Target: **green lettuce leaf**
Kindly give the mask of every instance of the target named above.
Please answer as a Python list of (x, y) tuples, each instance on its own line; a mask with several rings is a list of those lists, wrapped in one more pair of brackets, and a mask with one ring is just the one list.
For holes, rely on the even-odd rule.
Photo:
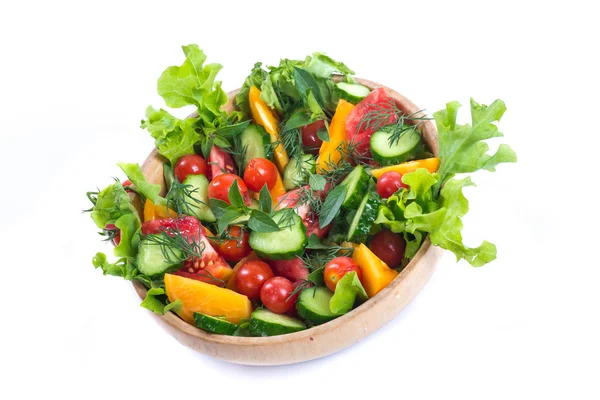
[(119, 245), (114, 248), (114, 255), (118, 257), (135, 257), (137, 254), (139, 241), (139, 237), (137, 234), (141, 227), (140, 217), (135, 213), (128, 213), (116, 220), (114, 224), (121, 232)]
[(358, 277), (356, 272), (352, 271), (343, 276), (335, 288), (335, 292), (330, 301), (330, 311), (336, 315), (343, 315), (350, 311), (353, 307), (357, 297), (361, 300), (367, 300), (368, 298), (367, 294)]
[(114, 224), (117, 220), (125, 215), (133, 215), (137, 218), (137, 211), (132, 204), (129, 195), (118, 180), (113, 184), (108, 186), (98, 193), (94, 206), (91, 211), (91, 217), (98, 228), (103, 229), (109, 224)]
[(117, 164), (123, 171), (135, 187), (136, 191), (138, 192), (155, 204), (165, 204), (165, 199), (160, 196), (161, 186), (158, 184), (153, 184), (149, 183), (143, 174), (141, 168), (138, 164), (121, 162)]
[(175, 108), (179, 108), (188, 105), (194, 105), (198, 108), (200, 116), (207, 122), (221, 115), (221, 108), (227, 101), (227, 95), (221, 87), (221, 82), (215, 81), (216, 76), (223, 67), (219, 64), (211, 64), (203, 65), (206, 60), (204, 53), (196, 44), (182, 46), (186, 59), (182, 65), (168, 67), (159, 78), (157, 84), (158, 93), (163, 97), (167, 106)]
[(155, 145), (159, 153), (170, 161), (172, 165), (183, 155), (194, 153), (194, 144), (201, 140), (201, 136), (197, 133), (196, 129), (198, 120), (194, 118), (188, 118), (184, 120), (176, 118), (163, 109), (157, 110), (150, 106), (146, 109), (146, 120), (142, 120), (141, 127), (147, 129), (148, 131), (155, 140)]
[(164, 288), (152, 288), (148, 290), (145, 298), (140, 305), (145, 308), (159, 315), (163, 315), (170, 311), (176, 312), (180, 311), (183, 305), (183, 304), (179, 298), (175, 302), (169, 303), (166, 297)]
[(321, 78), (328, 78), (335, 72), (345, 75), (354, 75), (354, 71), (353, 71), (343, 63), (332, 59), (323, 53), (315, 52), (311, 57), (307, 57), (305, 64), (306, 70), (315, 76)]
[(488, 154), (489, 147), (485, 140), (503, 136), (496, 125), (506, 111), (506, 107), (503, 101), (497, 100), (488, 106), (479, 104), (472, 99), (470, 103), (471, 109), (471, 124), (460, 125), (456, 122), (458, 111), (461, 106), (457, 101), (447, 103), (446, 109), (433, 113), (437, 126), (439, 138), (439, 151), (440, 165), (437, 171), (441, 178), (436, 185), (435, 190), (436, 195), (444, 183), (458, 173), (468, 173), (483, 169), (494, 171), (497, 164), (517, 161), (516, 153), (507, 145), (502, 144), (493, 155)]
[(133, 261), (133, 258), (127, 257), (123, 257), (112, 263), (108, 262), (106, 255), (104, 253), (98, 252), (92, 259), (92, 263), (95, 268), (100, 268), (103, 272), (104, 275), (110, 275), (120, 277), (122, 277), (127, 280), (131, 280), (138, 275), (138, 271)]

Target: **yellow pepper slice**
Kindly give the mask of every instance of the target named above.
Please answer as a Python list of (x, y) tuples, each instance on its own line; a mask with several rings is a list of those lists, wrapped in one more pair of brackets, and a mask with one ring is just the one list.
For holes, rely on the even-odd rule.
[(286, 150), (281, 142), (279, 142), (279, 126), (278, 121), (274, 113), (270, 108), (260, 97), (261, 91), (253, 85), (249, 92), (249, 103), (252, 116), (255, 123), (262, 126), (270, 136), (271, 143), (278, 142), (279, 143), (274, 150), (274, 161), (281, 175), (283, 173), (285, 168), (289, 162), (289, 158)]
[(397, 277), (398, 272), (388, 267), (388, 265), (376, 256), (368, 247), (361, 243), (354, 250), (352, 258), (359, 266), (362, 273), (362, 284), (370, 299), (378, 293)]
[(436, 172), (439, 165), (439, 158), (429, 158), (427, 159), (409, 161), (401, 164), (374, 169), (371, 172), (372, 176), (378, 179), (386, 172), (397, 172), (403, 175), (407, 173), (413, 172), (420, 168), (425, 168), (431, 173)]
[(317, 173), (322, 173), (328, 171), (341, 161), (342, 157), (342, 153), (339, 150), (341, 145), (343, 145), (346, 141), (346, 133), (345, 122), (347, 117), (354, 108), (355, 106), (348, 102), (342, 99), (340, 99), (330, 125), (329, 128), (329, 142), (323, 142), (320, 149), (316, 167)]
[(276, 183), (270, 191), (271, 199), (272, 197), (273, 207), (277, 206), (278, 201), (278, 197), (286, 193), (286, 190), (283, 184), (282, 177), (281, 179), (281, 174), (277, 173), (277, 179)]
[(177, 217), (177, 213), (173, 210), (165, 208), (166, 206), (158, 204), (157, 206), (148, 199), (146, 199), (144, 206), (144, 221), (147, 221), (157, 219), (173, 218)]

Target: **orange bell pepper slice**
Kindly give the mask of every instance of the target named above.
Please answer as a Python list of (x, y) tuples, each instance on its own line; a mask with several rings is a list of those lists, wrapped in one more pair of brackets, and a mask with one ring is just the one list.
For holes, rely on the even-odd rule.
[(160, 204), (156, 204), (152, 203), (149, 199), (146, 199), (143, 212), (144, 216), (144, 221), (154, 220), (154, 219), (177, 218), (177, 213), (173, 210), (169, 209), (165, 206)]
[(396, 278), (399, 273), (392, 269), (372, 252), (368, 247), (362, 243), (354, 248), (352, 258), (360, 267), (362, 274), (362, 283), (370, 299), (378, 293)]
[(323, 142), (320, 149), (316, 169), (317, 173), (322, 173), (330, 170), (331, 169), (342, 160), (343, 155), (340, 149), (346, 142), (346, 131), (345, 122), (347, 117), (354, 108), (355, 106), (348, 102), (342, 99), (340, 99), (330, 125), (329, 128), (329, 142)]
[(289, 162), (289, 158), (286, 150), (279, 139), (279, 125), (278, 120), (273, 111), (260, 97), (261, 92), (256, 86), (251, 86), (249, 93), (249, 102), (252, 118), (256, 124), (261, 125), (266, 131), (270, 135), (271, 143), (279, 142), (279, 143), (274, 150), (274, 161), (281, 175), (283, 173), (285, 168)]

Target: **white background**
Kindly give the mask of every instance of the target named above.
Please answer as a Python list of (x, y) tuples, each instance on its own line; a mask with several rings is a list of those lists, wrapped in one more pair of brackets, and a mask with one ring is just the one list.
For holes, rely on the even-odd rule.
[[(40, 398), (249, 398), (303, 398), (496, 399), (600, 399), (600, 263), (598, 259), (598, 112), (599, 108), (598, 13), (593, 1), (493, 2), (431, 1), (342, 3), (334, 6), (321, 1), (235, 3), (234, 1), (188, 2), (3, 2), (0, 8), (0, 159), (3, 184), (0, 199), (0, 238), (3, 300), (0, 335), (1, 399)], [(347, 63), (360, 76), (387, 84), (432, 113), (454, 99), (468, 105), (469, 96), (487, 104), (500, 97), (509, 107), (499, 127), (520, 158), (518, 164), (500, 166), (498, 173), (481, 172), (472, 177), (479, 187), (467, 190), (471, 205), (464, 232), (466, 242), (476, 246), (483, 238), (498, 244), (498, 260), (477, 270), (447, 254), (424, 290), (398, 318), (354, 347), (330, 357), (293, 366), (258, 368), (232, 365), (197, 354), (180, 345), (157, 326), (139, 302), (128, 283), (93, 270), (90, 260), (95, 252), (111, 250), (101, 243), (90, 218), (79, 211), (88, 207), (85, 192), (110, 183), (112, 175), (121, 177), (116, 161), (142, 162), (154, 143), (138, 126), (147, 105), (164, 106), (154, 87), (163, 68), (183, 62), (180, 44), (198, 43), (210, 60), (225, 65), (219, 76), (227, 91), (239, 87), (256, 60), (276, 65), (280, 57), (299, 58), (318, 50)], [(189, 110), (176, 110), (182, 118)]]

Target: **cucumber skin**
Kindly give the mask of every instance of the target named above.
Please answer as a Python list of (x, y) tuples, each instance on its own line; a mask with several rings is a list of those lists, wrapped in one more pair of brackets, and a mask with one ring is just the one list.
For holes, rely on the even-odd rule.
[(194, 315), (194, 325), (199, 328), (214, 334), (233, 335), (237, 330), (239, 326), (235, 324), (231, 323), (227, 321), (221, 321), (213, 317), (203, 315), (203, 314), (195, 312)]
[(361, 214), (354, 217), (359, 219), (356, 228), (353, 232), (349, 232), (347, 240), (351, 242), (364, 243), (367, 239), (374, 221), (377, 217), (379, 206), (381, 202), (379, 195), (373, 192), (370, 192), (364, 197), (367, 198), (365, 206)]
[(304, 330), (306, 329), (306, 326), (302, 327), (295, 327), (278, 325), (274, 325), (259, 319), (254, 318), (251, 316), (249, 328), (250, 336), (255, 337), (265, 337), (281, 335), (292, 333)]
[(191, 185), (196, 191), (193, 197), (198, 196), (198, 200), (203, 202), (207, 205), (199, 204), (195, 204), (191, 205), (193, 213), (197, 215), (192, 215), (201, 221), (211, 223), (217, 221), (208, 204), (208, 190), (209, 182), (205, 175), (189, 175), (183, 182), (184, 185)]
[(397, 156), (385, 156), (379, 153), (378, 153), (377, 149), (372, 146), (373, 141), (373, 137), (378, 133), (376, 131), (371, 137), (370, 141), (371, 145), (370, 147), (373, 159), (382, 166), (389, 166), (398, 164), (419, 158), (419, 156), (425, 152), (425, 149), (423, 143), (422, 138), (420, 138), (419, 143), (410, 151)]
[[(360, 203), (364, 196), (363, 193), (367, 192), (367, 188), (370, 177), (361, 165), (354, 168), (362, 168), (359, 179), (355, 187), (353, 192), (348, 195), (341, 206), (348, 210), (355, 209)], [(347, 178), (339, 184), (344, 185)]]
[(267, 233), (263, 233), (251, 232), (250, 236), (249, 241), (250, 246), (260, 258), (264, 258), (276, 260), (289, 260), (303, 254), (306, 246), (308, 242), (308, 238), (306, 236), (306, 228), (300, 217), (297, 214), (294, 218), (295, 224), (291, 229), (295, 229), (298, 224), (303, 234), (303, 242), (297, 250), (281, 253), (276, 253), (266, 252), (256, 248), (253, 238), (256, 238), (256, 235), (281, 235), (282, 231)]
[[(343, 89), (339, 87), (339, 83), (344, 83), (346, 82), (340, 82), (335, 85), (336, 89), (337, 92), (339, 97), (353, 104), (356, 104), (363, 100), (368, 94), (366, 96), (362, 97), (356, 96), (349, 93)], [(357, 85), (364, 86), (357, 83), (355, 84), (352, 85)]]
[[(301, 300), (303, 294), (306, 292), (305, 296), (313, 296), (314, 291), (319, 290), (325, 290), (330, 291), (324, 287), (314, 287), (312, 288), (308, 288), (303, 290), (297, 302), (296, 307), (299, 315), (303, 318), (317, 325), (325, 323), (330, 321), (338, 317), (332, 313), (328, 316), (324, 316), (320, 314), (315, 313), (305, 306), (304, 301)], [(333, 296), (333, 293), (330, 294)]]
[(148, 263), (144, 259), (147, 254), (148, 256), (147, 252), (151, 246), (156, 247), (158, 252), (162, 251), (159, 249), (160, 245), (155, 244), (151, 244), (146, 240), (142, 240), (139, 245), (138, 253), (136, 258), (136, 262), (138, 270), (143, 274), (149, 276), (158, 276), (168, 272), (172, 272), (180, 269), (183, 259), (179, 262), (173, 264), (167, 263), (161, 253), (159, 257), (163, 257), (162, 263), (166, 267), (159, 271), (153, 271), (146, 269), (145, 265)]

